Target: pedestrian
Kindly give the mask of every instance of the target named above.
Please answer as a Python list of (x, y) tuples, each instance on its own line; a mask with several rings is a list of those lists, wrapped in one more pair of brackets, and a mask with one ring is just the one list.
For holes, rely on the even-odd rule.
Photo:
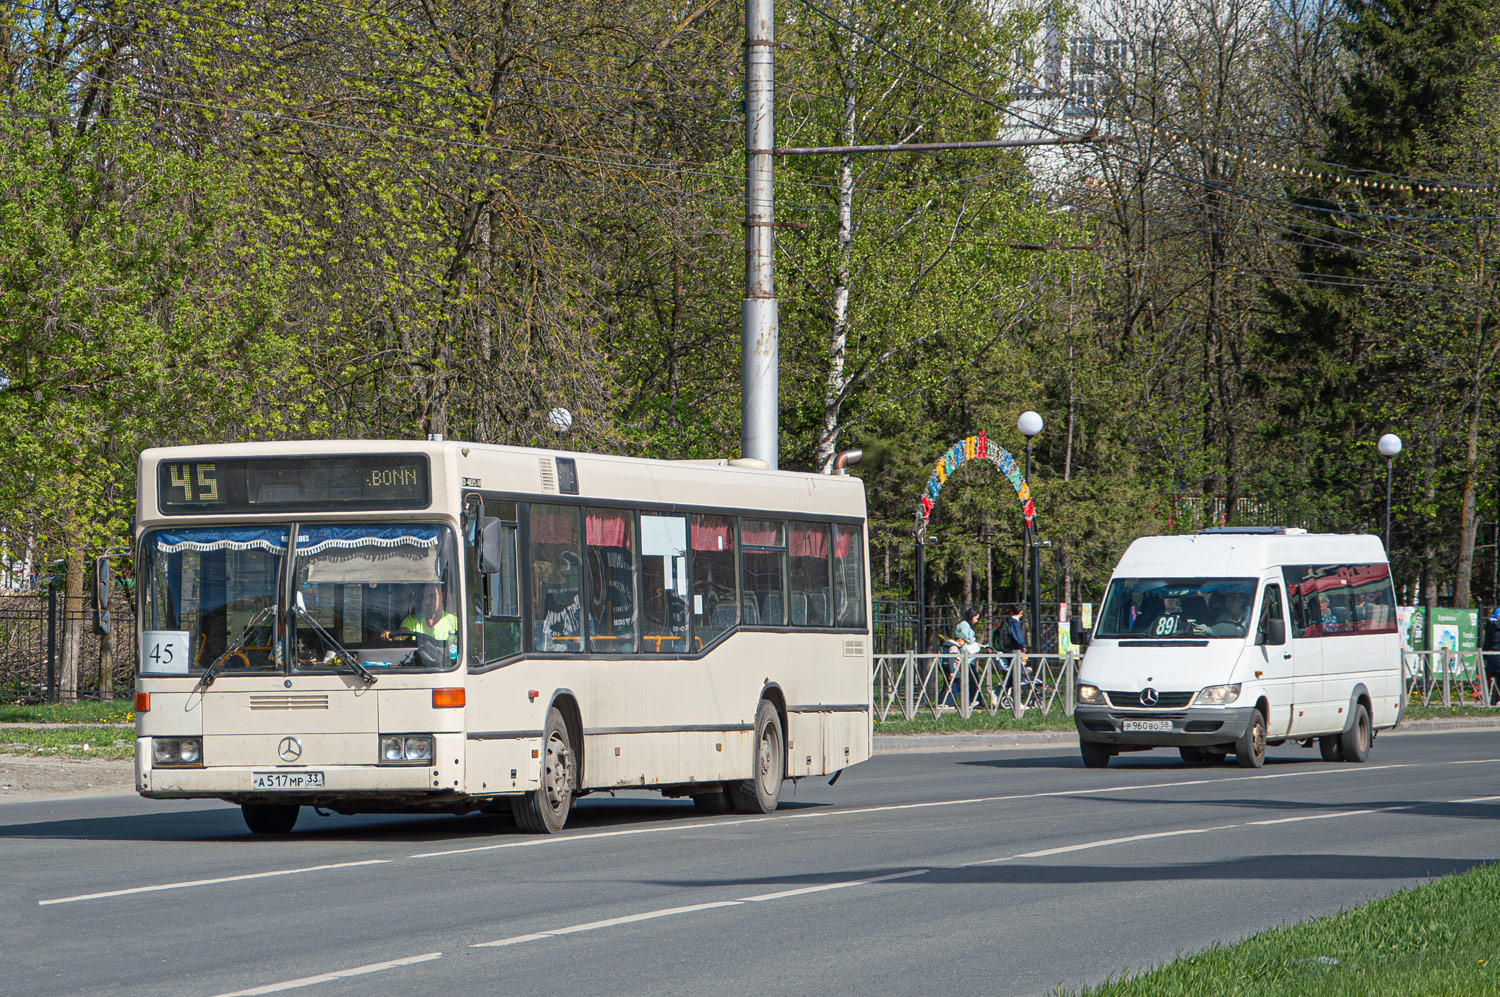
[(1487, 694), (1486, 699), (1489, 705), (1500, 705), (1500, 606), (1497, 606), (1485, 622), (1482, 647), (1484, 663), (1486, 690)]
[(971, 656), (976, 654), (982, 649), (973, 626), (978, 619), (978, 611), (973, 608), (965, 608), (962, 613), (960, 621), (955, 628), (954, 637), (945, 641), (944, 652), (954, 656), (944, 663), (944, 671), (949, 680), (949, 686), (944, 705), (956, 705), (954, 687), (958, 684), (957, 657), (960, 650), (966, 651)]
[(1024, 627), (1022, 620), (1023, 607), (1015, 604), (999, 638), (999, 649), (1004, 653), (1026, 652), (1027, 645)]

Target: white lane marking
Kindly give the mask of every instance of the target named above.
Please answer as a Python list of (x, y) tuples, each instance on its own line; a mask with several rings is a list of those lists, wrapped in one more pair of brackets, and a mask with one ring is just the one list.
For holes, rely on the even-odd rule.
[(341, 979), (359, 976), (414, 964), (426, 962), (441, 958), (442, 952), (433, 952), (426, 954), (398, 959), (296, 979), (249, 989), (235, 991), (217, 995), (217, 997), (249, 997), (305, 987)]
[(926, 874), (929, 869), (917, 869), (875, 877), (818, 885), (744, 897), (737, 899), (659, 909), (568, 926), (560, 928), (508, 937), (488, 942), (471, 944), (471, 948), (506, 947), (527, 942), (713, 909), (741, 906), (750, 903), (781, 899), (899, 879)]
[(740, 898), (740, 902), (760, 902), (810, 894), (927, 874), (928, 869), (913, 870), (858, 880), (812, 886)]
[(474, 943), (469, 947), (503, 947), (536, 940), (660, 918), (674, 916), (703, 910), (741, 905), (740, 900), (715, 902), (662, 909), (574, 925), (548, 931), (509, 937), (485, 943)]
[[(791, 821), (991, 803), (1204, 785), (1353, 773), (1348, 767), (1331, 767), (1239, 777), (1214, 778), (1062, 790), (846, 809), (822, 810), (811, 813), (776, 815), (684, 824), (659, 825), (642, 828), (575, 834), (419, 853), (406, 857), (416, 859), (438, 858), (504, 849), (547, 846), (609, 838), (673, 832), (708, 831), (768, 821)], [(1365, 773), (1411, 767), (1451, 764), (1447, 761), (1432, 763), (1393, 763), (1363, 767), (1357, 771)]]
[(1419, 809), (1431, 806), (1500, 801), (1500, 795), (1476, 798), (1441, 801), (1432, 801), (1388, 807), (1298, 815), (1287, 817), (1271, 818), (1194, 828), (1184, 828), (1097, 840), (964, 863), (963, 867), (979, 866), (1035, 858), (1039, 858), (1149, 840), (1187, 836), (1248, 827), (1269, 826), (1317, 820), (1326, 820)]
[(37, 901), (42, 906), (195, 887), (268, 878), (337, 869), (393, 863), (394, 859), (371, 859), (298, 868), (277, 870), (197, 880), (122, 889)]

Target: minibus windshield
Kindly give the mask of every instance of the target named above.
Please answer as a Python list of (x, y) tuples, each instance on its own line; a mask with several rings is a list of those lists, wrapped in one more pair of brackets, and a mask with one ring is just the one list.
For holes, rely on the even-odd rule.
[(1190, 639), (1213, 638), (1242, 638), (1247, 634), (1257, 581), (1252, 578), (1115, 578), (1111, 583), (1094, 634), (1096, 638)]

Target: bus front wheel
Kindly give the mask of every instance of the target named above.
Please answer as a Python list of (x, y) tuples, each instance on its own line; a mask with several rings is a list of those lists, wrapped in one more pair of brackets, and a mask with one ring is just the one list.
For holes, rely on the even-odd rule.
[(295, 805), (269, 804), (255, 804), (247, 803), (242, 805), (242, 815), (249, 830), (256, 835), (285, 834), (290, 833), (298, 818), (300, 807)]
[(730, 784), (730, 795), (735, 808), (738, 812), (768, 814), (776, 811), (785, 775), (785, 761), (784, 740), (779, 715), (774, 705), (766, 700), (761, 700), (758, 706), (755, 725), (756, 745), (754, 772), (752, 778)]
[(544, 756), (542, 760), (539, 788), (513, 800), (512, 809), (516, 824), (524, 831), (531, 833), (555, 833), (562, 830), (568, 818), (575, 789), (575, 766), (568, 728), (560, 710), (554, 707), (549, 710), (544, 736)]

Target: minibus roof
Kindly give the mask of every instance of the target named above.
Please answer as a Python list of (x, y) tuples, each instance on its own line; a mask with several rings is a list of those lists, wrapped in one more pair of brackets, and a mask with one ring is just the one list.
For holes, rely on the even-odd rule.
[(1380, 537), (1367, 535), (1318, 534), (1257, 531), (1253, 533), (1242, 530), (1205, 532), (1190, 535), (1141, 537), (1132, 543), (1113, 572), (1118, 577), (1250, 577), (1283, 565), (1335, 563), (1386, 563), (1387, 557)]

